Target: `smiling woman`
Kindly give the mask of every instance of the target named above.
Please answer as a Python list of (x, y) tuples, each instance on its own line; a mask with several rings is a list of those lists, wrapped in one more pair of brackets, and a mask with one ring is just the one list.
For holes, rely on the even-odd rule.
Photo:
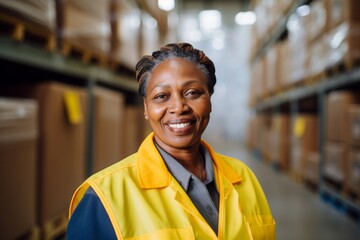
[(218, 154), (201, 137), (209, 122), (211, 111), (211, 98), (216, 80), (214, 63), (201, 51), (193, 48), (189, 43), (168, 44), (150, 56), (144, 56), (136, 65), (136, 76), (139, 83), (139, 93), (143, 98), (145, 118), (149, 121), (153, 131), (143, 142), (137, 153), (93, 175), (81, 185), (75, 193), (70, 208), (70, 219), (66, 239), (218, 239), (275, 239), (275, 223), (262, 189), (252, 171), (240, 160)]

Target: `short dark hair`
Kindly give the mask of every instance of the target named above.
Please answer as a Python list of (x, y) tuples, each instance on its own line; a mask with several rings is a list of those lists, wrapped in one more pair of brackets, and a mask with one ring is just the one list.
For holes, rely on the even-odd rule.
[(150, 76), (154, 68), (160, 63), (168, 59), (172, 58), (177, 57), (185, 59), (194, 64), (203, 72), (208, 81), (208, 87), (210, 94), (213, 94), (216, 81), (215, 68), (214, 64), (203, 52), (199, 50), (194, 48), (191, 44), (187, 43), (172, 43), (166, 45), (159, 50), (152, 53), (152, 55), (147, 55), (143, 56), (137, 64), (135, 68), (136, 72), (136, 78), (138, 82), (138, 93), (143, 97), (145, 97), (146, 91), (146, 86)]

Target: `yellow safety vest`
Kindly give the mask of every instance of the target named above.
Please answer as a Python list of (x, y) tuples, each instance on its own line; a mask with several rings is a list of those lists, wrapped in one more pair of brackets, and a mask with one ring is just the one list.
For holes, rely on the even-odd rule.
[(275, 224), (265, 196), (261, 187), (252, 171), (241, 161), (215, 153), (213, 149), (204, 141), (201, 142), (209, 151), (213, 161), (216, 183), (220, 195), (218, 237), (199, 212), (187, 194), (175, 179), (169, 172), (153, 141), (154, 136), (152, 132), (140, 146), (138, 152), (115, 164), (97, 173), (84, 182), (76, 191), (72, 200), (69, 212), (71, 216), (80, 201), (88, 188), (92, 187), (100, 199), (109, 217), (118, 239), (145, 240), (178, 240), (188, 240), (195, 239), (208, 240), (212, 239), (269, 240), (275, 240)]

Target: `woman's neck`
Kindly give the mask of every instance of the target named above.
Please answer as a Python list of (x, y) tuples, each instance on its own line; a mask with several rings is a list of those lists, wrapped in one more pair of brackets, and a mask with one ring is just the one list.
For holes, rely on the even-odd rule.
[(160, 142), (156, 141), (157, 144), (165, 151), (175, 159), (186, 169), (190, 172), (197, 176), (200, 180), (204, 177), (205, 167), (204, 161), (200, 150), (200, 143), (197, 144), (188, 148), (180, 149), (171, 147)]

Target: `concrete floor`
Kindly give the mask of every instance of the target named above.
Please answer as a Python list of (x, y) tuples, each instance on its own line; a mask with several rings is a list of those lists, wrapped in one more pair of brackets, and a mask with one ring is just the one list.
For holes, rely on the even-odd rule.
[(360, 239), (360, 224), (342, 214), (337, 210), (325, 203), (318, 194), (291, 179), (288, 175), (275, 171), (274, 169), (257, 159), (243, 147), (235, 146), (230, 144), (219, 148), (215, 147), (216, 150), (221, 153), (238, 158), (247, 163), (257, 176), (261, 184), (268, 199), (269, 203), (277, 224), (277, 240), (355, 240)]

